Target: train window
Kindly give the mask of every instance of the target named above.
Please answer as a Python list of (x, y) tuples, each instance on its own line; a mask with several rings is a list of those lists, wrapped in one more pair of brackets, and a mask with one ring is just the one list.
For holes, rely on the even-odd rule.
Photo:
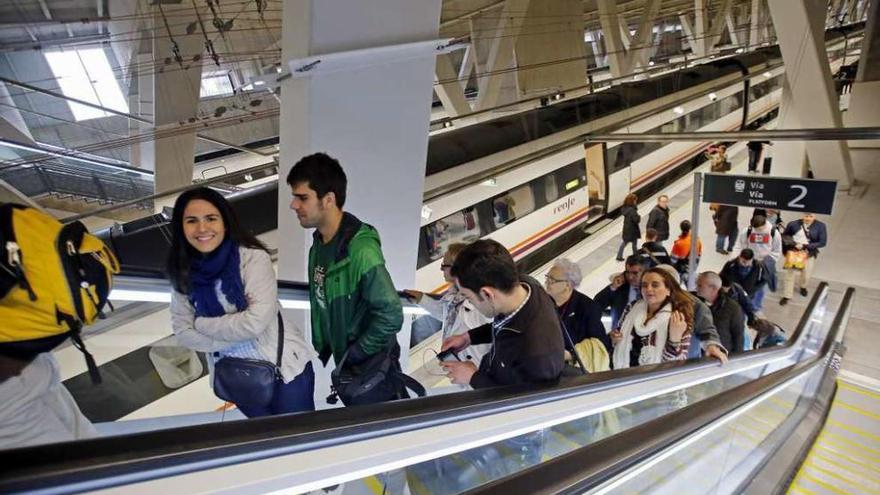
[(532, 194), (532, 188), (527, 184), (506, 192), (492, 200), (493, 207), (495, 214), (495, 221), (496, 225), (505, 225), (510, 223), (518, 218), (534, 211), (535, 207), (535, 203)]
[(457, 242), (469, 243), (480, 238), (480, 230), (478, 226), (479, 215), (474, 208), (470, 207), (422, 227), (420, 238), (420, 267), (440, 258), (444, 255), (449, 244)]

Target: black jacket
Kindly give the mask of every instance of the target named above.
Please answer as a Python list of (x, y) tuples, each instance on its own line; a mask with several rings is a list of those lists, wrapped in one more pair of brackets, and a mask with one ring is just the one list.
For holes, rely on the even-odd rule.
[(745, 319), (742, 309), (737, 302), (723, 293), (720, 293), (714, 304), (710, 306), (715, 326), (722, 344), (727, 349), (730, 354), (740, 353), (743, 352)]
[(727, 261), (721, 270), (721, 274), (730, 280), (740, 285), (750, 296), (754, 295), (756, 290), (761, 288), (769, 282), (769, 275), (766, 270), (763, 263), (753, 260), (752, 269), (744, 275), (741, 274), (737, 258)]
[(475, 389), (506, 385), (552, 381), (560, 378), (564, 365), (564, 347), (561, 329), (553, 301), (538, 282), (529, 277), (523, 277), (522, 282), (527, 283), (532, 291), (527, 302), (513, 318), (504, 326), (493, 333), (493, 327), (491, 323), (469, 330), (471, 345), (493, 343), (490, 353), (484, 356), (478, 370), (471, 379), (470, 384)]
[(610, 309), (612, 320), (612, 329), (617, 325), (629, 301), (629, 297), (630, 287), (626, 282), (616, 290), (612, 290), (610, 283), (596, 295), (594, 301), (604, 313), (605, 309)]
[(672, 261), (667, 250), (658, 242), (644, 242), (638, 252), (641, 259), (642, 264), (647, 267), (653, 267), (662, 264), (672, 265)]
[(646, 229), (651, 228), (655, 229), (658, 234), (658, 241), (662, 242), (669, 238), (669, 208), (663, 208), (659, 205), (656, 205), (651, 211), (647, 220)]
[(640, 239), (641, 237), (640, 224), (640, 216), (637, 210), (634, 206), (625, 205), (621, 209), (621, 214), (624, 218), (623, 222), (622, 239), (627, 242)]
[[(595, 338), (601, 341), (611, 355), (612, 343), (601, 321), (602, 308), (592, 299), (579, 291), (574, 291), (569, 300), (562, 306), (556, 308), (561, 322), (563, 323), (575, 345), (588, 338)], [(573, 350), (567, 339), (564, 337), (565, 348), (572, 352)]]
[(724, 205), (720, 205), (716, 210), (713, 218), (716, 228), (716, 234), (721, 235), (734, 235), (738, 233), (738, 207)]

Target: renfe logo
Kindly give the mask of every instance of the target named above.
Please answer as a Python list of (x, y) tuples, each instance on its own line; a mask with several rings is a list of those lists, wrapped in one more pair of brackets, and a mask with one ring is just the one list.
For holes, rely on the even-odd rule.
[(574, 196), (567, 198), (565, 202), (556, 206), (553, 211), (554, 214), (557, 214), (561, 212), (566, 212), (570, 210), (576, 201)]

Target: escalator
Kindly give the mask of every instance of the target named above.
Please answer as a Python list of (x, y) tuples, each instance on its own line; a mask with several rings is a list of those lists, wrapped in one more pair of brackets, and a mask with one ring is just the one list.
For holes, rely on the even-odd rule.
[(723, 366), (708, 360), (666, 363), (572, 378), (555, 385), (530, 385), (455, 393), (393, 403), (160, 430), (0, 452), (4, 473), (0, 482), (0, 492), (75, 493), (94, 490), (104, 493), (297, 493), (327, 489), (327, 493), (669, 493), (780, 493), (787, 488), (824, 419), (835, 384), (834, 378), (843, 351), (841, 344), (854, 294), (849, 288), (837, 306), (826, 284), (821, 284), (786, 346), (739, 354)]

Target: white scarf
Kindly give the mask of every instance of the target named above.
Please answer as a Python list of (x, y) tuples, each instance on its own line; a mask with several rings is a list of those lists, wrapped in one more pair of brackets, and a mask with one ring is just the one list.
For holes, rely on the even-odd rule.
[(632, 304), (621, 324), (620, 331), (624, 339), (615, 345), (613, 353), (613, 363), (616, 370), (630, 367), (630, 356), (633, 338), (647, 337), (656, 332), (654, 345), (647, 344), (642, 347), (639, 359), (640, 365), (661, 363), (662, 359), (662, 353), (667, 340), (669, 323), (671, 315), (671, 303), (667, 302), (661, 308), (651, 319), (646, 322), (648, 306), (644, 299), (640, 299)]

